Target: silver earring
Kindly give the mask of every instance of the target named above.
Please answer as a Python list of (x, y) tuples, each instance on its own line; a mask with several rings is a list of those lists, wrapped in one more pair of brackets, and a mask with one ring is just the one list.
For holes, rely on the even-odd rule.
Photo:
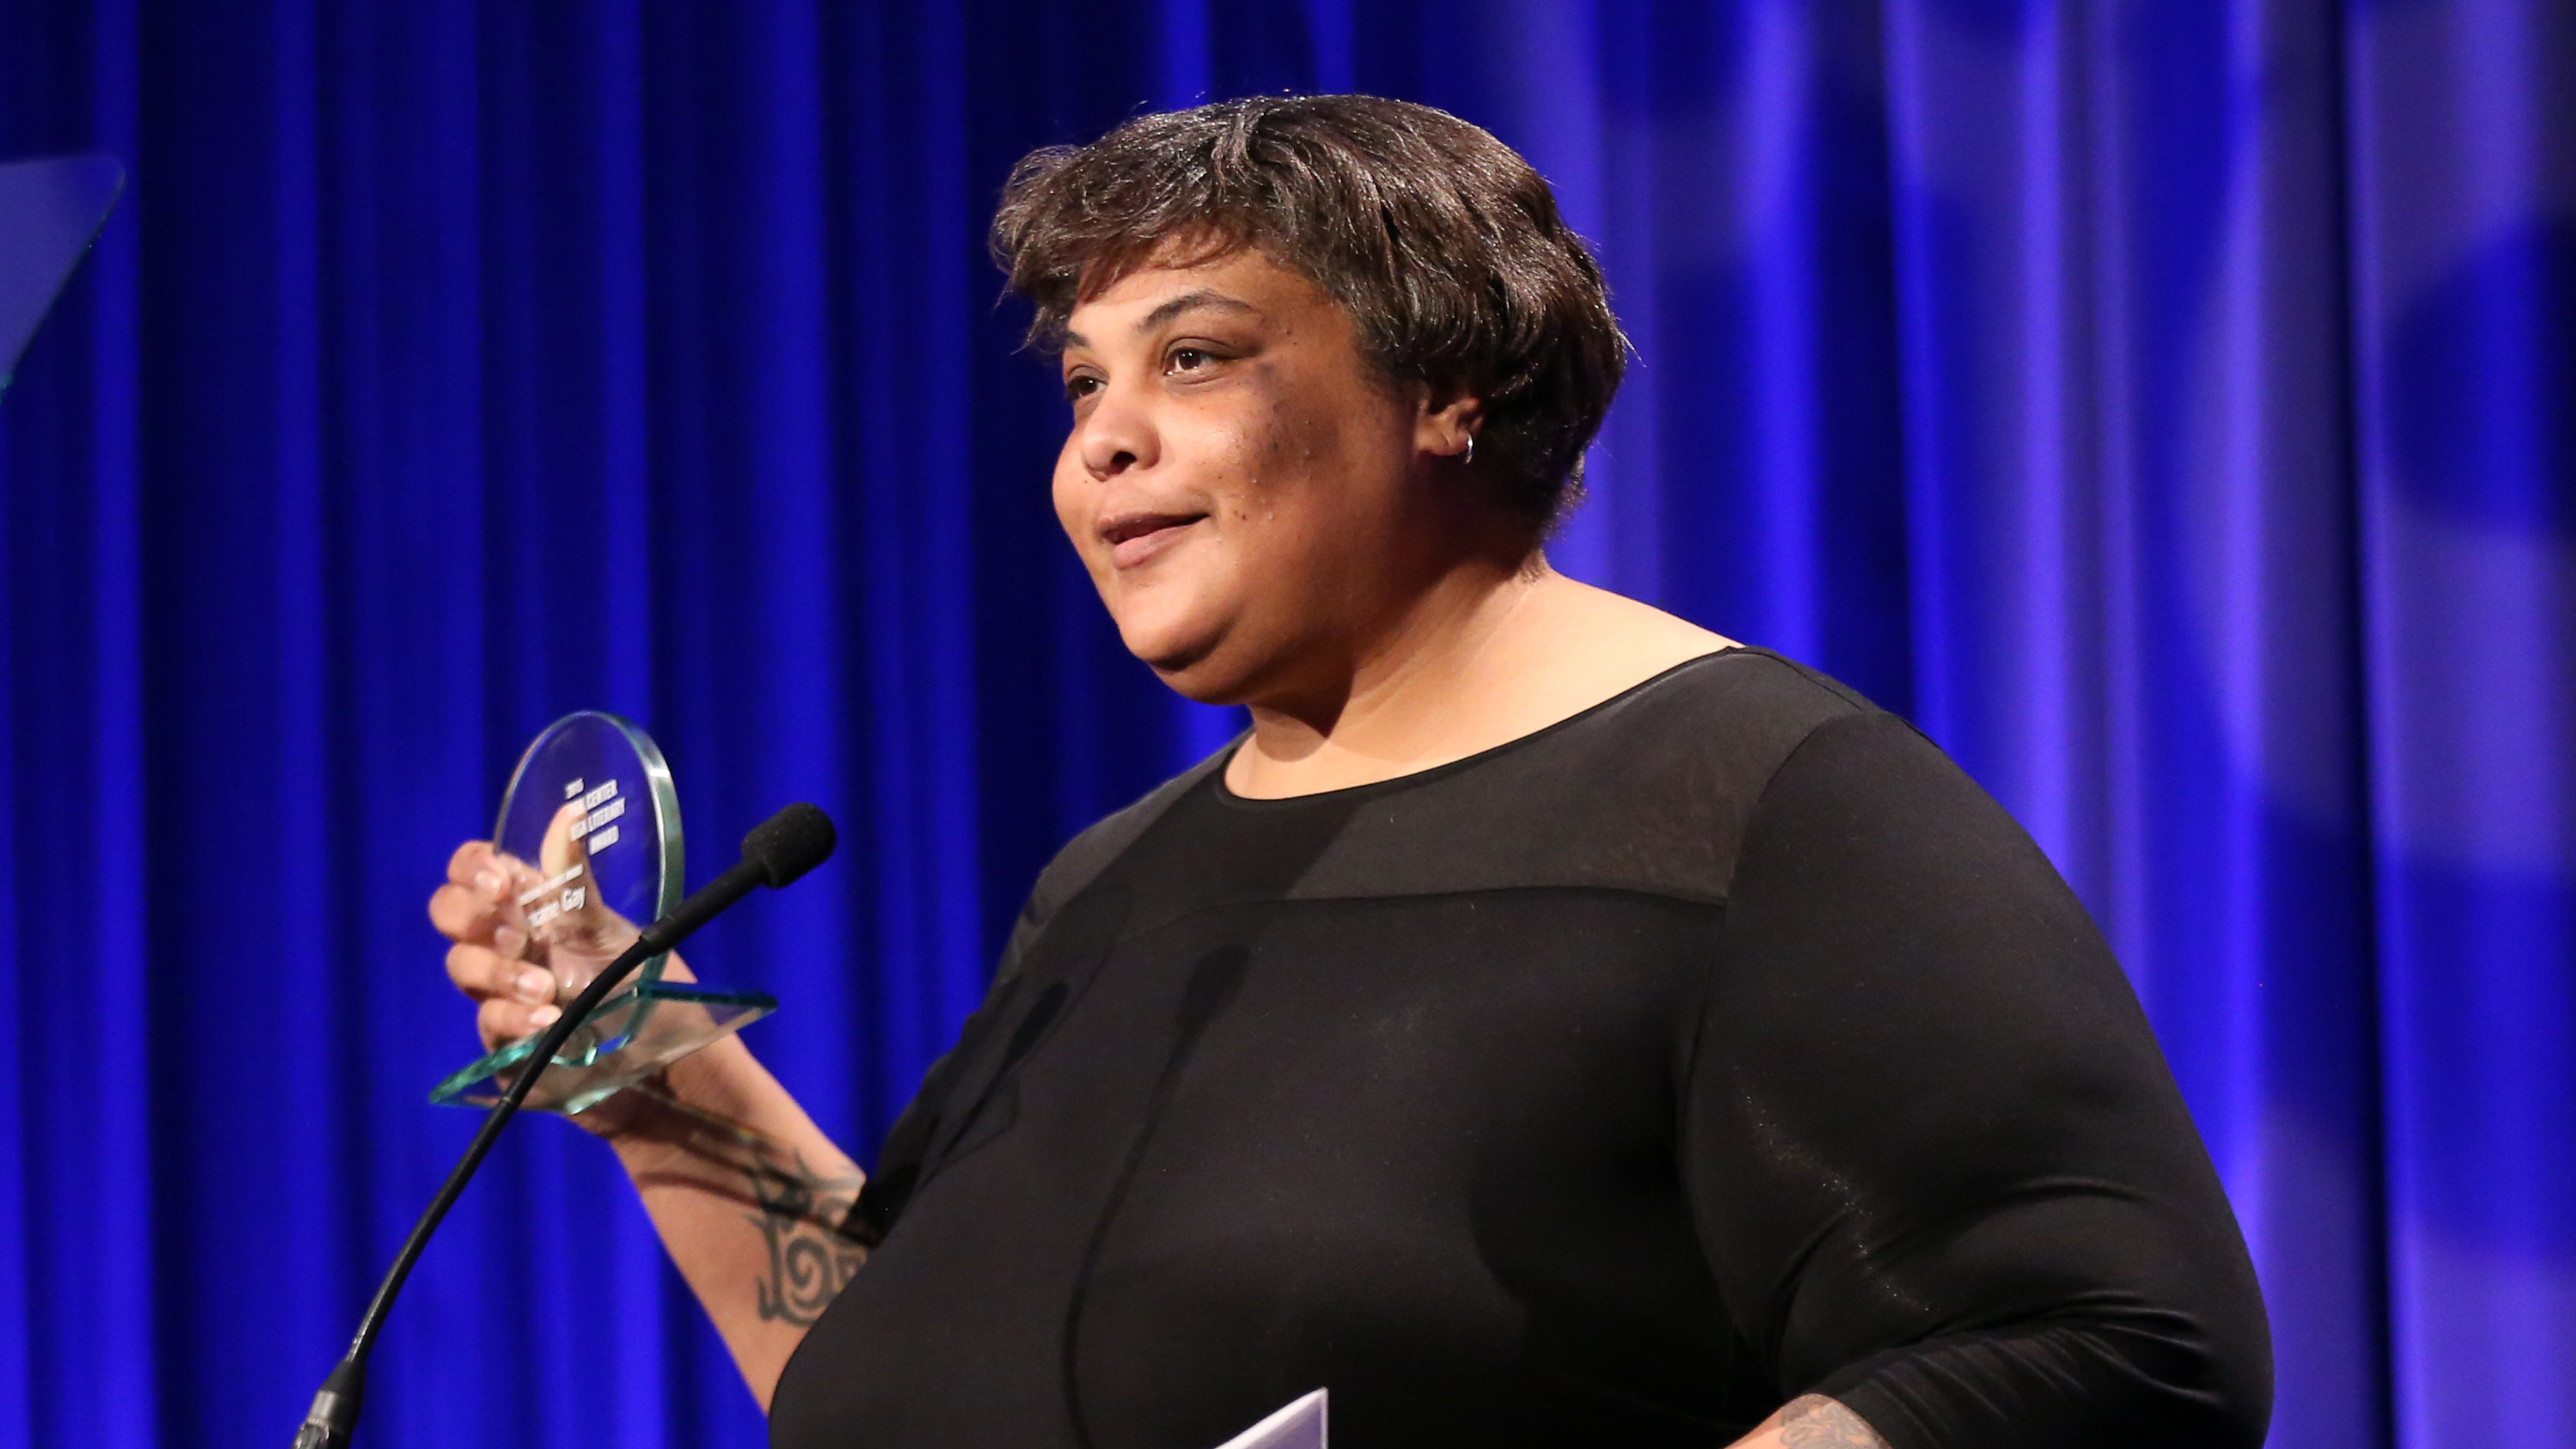
[(1467, 436), (1465, 449), (1462, 456), (1462, 466), (1472, 466), (1474, 461), (1476, 437), (1472, 432)]

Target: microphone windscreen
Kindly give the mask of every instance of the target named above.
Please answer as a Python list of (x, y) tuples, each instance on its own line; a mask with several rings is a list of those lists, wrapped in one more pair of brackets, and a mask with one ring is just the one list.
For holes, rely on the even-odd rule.
[(742, 847), (743, 859), (759, 864), (766, 884), (772, 888), (784, 887), (829, 857), (836, 845), (836, 830), (825, 812), (809, 802), (788, 805), (746, 835)]

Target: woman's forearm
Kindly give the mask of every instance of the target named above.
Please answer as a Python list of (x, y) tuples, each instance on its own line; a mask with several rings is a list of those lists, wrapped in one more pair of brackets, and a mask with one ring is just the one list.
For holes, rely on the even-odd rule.
[(865, 1259), (865, 1250), (840, 1231), (863, 1181), (861, 1172), (737, 1039), (728, 1038), (674, 1065), (655, 1088), (641, 1089), (615, 1104), (625, 1118), (608, 1135), (669, 1253), (724, 1340), (765, 1412), (784, 1366), (806, 1331)]

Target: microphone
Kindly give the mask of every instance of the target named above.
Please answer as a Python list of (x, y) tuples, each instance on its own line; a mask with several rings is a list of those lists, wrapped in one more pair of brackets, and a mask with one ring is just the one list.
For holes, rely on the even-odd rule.
[(790, 805), (745, 835), (740, 861), (650, 925), (582, 991), (540, 1038), (529, 1060), (537, 1065), (514, 1078), (455, 1167), (414, 1226), (368, 1306), (350, 1346), (321, 1387), (293, 1442), (295, 1449), (344, 1449), (350, 1442), (361, 1409), (367, 1360), (397, 1295), (427, 1243), (543, 1071), (584, 1019), (643, 961), (666, 952), (757, 887), (784, 888), (827, 858), (836, 846), (836, 832), (826, 813), (808, 802)]

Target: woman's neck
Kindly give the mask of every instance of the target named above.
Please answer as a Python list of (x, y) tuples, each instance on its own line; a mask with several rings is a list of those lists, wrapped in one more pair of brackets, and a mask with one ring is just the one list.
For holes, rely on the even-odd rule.
[(1651, 607), (1562, 577), (1535, 555), (1524, 568), (1465, 567), (1443, 576), (1351, 655), (1348, 669), (1324, 689), (1302, 691), (1298, 699), (1252, 703), (1253, 737), (1228, 766), (1225, 782), (1238, 794), (1262, 799), (1302, 795), (1396, 778), (1481, 752), (1568, 718), (1694, 657), (1727, 647), (1731, 641)]

